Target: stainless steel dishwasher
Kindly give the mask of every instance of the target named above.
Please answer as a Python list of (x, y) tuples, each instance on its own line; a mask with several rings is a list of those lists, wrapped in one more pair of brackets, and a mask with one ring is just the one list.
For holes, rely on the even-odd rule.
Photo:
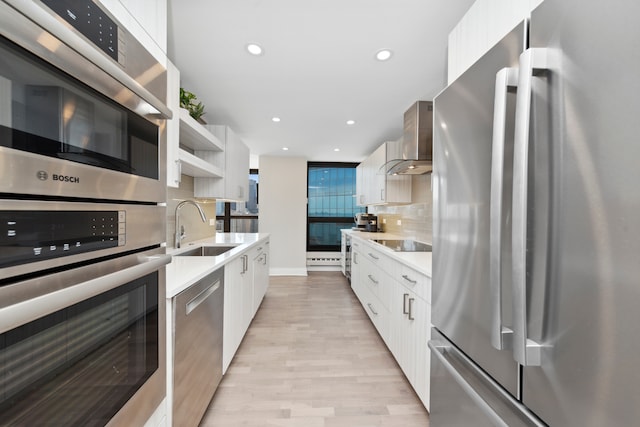
[(222, 377), (222, 348), (224, 288), (224, 268), (220, 268), (176, 296), (173, 302), (173, 312), (175, 329), (174, 333), (173, 414), (173, 425), (183, 427), (198, 425)]

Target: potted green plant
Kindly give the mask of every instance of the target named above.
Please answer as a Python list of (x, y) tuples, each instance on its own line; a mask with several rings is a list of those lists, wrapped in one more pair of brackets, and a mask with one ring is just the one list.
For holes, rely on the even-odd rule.
[(195, 94), (180, 87), (180, 107), (186, 109), (191, 117), (200, 122), (204, 122), (201, 118), (205, 113), (204, 108), (205, 108), (202, 102), (198, 102)]

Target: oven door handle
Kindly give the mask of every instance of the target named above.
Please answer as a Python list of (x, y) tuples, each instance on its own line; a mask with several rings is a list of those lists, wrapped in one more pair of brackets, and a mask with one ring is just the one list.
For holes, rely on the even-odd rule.
[(171, 262), (171, 255), (160, 255), (141, 257), (140, 263), (128, 268), (111, 273), (42, 295), (0, 309), (0, 334), (37, 319), (98, 295), (151, 273)]

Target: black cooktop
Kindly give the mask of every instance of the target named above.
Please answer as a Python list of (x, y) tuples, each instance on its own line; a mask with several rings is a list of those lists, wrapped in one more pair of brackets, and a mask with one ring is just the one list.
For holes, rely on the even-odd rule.
[(399, 240), (377, 239), (371, 239), (375, 242), (391, 249), (398, 252), (431, 252), (432, 246), (428, 244), (423, 243), (412, 240)]

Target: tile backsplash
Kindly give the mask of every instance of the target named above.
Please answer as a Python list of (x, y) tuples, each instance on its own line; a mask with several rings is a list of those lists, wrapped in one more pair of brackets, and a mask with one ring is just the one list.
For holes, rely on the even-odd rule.
[(396, 234), (408, 239), (412, 239), (429, 243), (432, 242), (433, 225), (432, 222), (432, 208), (431, 175), (416, 175), (412, 177), (412, 203), (405, 205), (383, 206), (371, 206), (368, 211), (377, 215), (379, 224), (385, 232)]
[(194, 178), (182, 174), (180, 188), (167, 187), (167, 247), (174, 247), (175, 233), (175, 211), (176, 207), (181, 201), (189, 199), (194, 200), (199, 204), (205, 213), (207, 221), (203, 223), (197, 210), (194, 206), (188, 205), (183, 206), (180, 210), (180, 222), (184, 227), (186, 236), (182, 241), (183, 245), (190, 242), (213, 236), (216, 231), (215, 223), (216, 213), (216, 204), (214, 199), (203, 200), (194, 198)]

